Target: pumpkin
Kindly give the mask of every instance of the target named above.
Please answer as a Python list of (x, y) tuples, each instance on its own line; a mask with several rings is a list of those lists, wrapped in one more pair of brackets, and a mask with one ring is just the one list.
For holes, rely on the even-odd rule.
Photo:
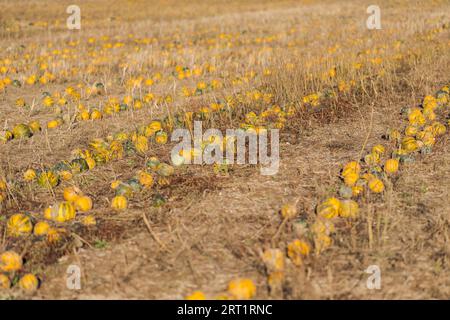
[(122, 182), (114, 189), (115, 191), (115, 195), (117, 196), (121, 196), (130, 197), (133, 193), (133, 188), (128, 184)]
[(13, 139), (13, 137), (14, 137), (12, 132), (8, 130), (6, 130), (1, 133), (3, 134), (0, 134), (0, 141), (4, 142), (4, 143)]
[(20, 270), (22, 267), (22, 258), (20, 255), (13, 251), (6, 251), (0, 255), (0, 270), (3, 272), (12, 272)]
[(74, 205), (76, 210), (83, 212), (86, 212), (92, 209), (93, 205), (92, 199), (90, 197), (86, 196), (79, 196), (79, 197), (75, 199)]
[(342, 176), (346, 176), (349, 173), (355, 173), (359, 174), (361, 169), (361, 168), (360, 164), (356, 161), (352, 161), (348, 163), (344, 166), (342, 173)]
[(147, 127), (151, 133), (151, 135), (161, 130), (162, 128), (161, 122), (156, 120), (152, 121), (151, 121), (149, 125)]
[(404, 139), (403, 137), (401, 144), (401, 148), (407, 152), (412, 152), (416, 151), (419, 147), (419, 146), (416, 140), (412, 137), (405, 137)]
[(65, 201), (67, 202), (61, 202), (54, 205), (45, 209), (44, 213), (44, 217), (49, 220), (51, 220), (62, 223), (68, 221), (72, 220), (75, 218), (76, 214), (75, 208), (73, 204), (71, 202)]
[(291, 219), (296, 217), (298, 213), (296, 206), (292, 204), (286, 204), (281, 207), (281, 214), (283, 218), (287, 219)]
[(37, 121), (31, 121), (28, 125), (28, 126), (34, 134), (35, 133), (41, 131), (41, 126), (39, 122)]
[(78, 188), (74, 186), (69, 186), (71, 187), (66, 187), (63, 192), (63, 198), (67, 201), (73, 202), (77, 200), (79, 197), (83, 195), (82, 191)]
[(41, 222), (36, 223), (34, 227), (34, 231), (33, 232), (35, 236), (42, 236), (47, 235), (49, 228), (50, 230), (50, 226), (47, 222), (43, 221), (39, 221)]
[(83, 159), (85, 160), (87, 165), (88, 165), (88, 169), (91, 170), (96, 167), (96, 161), (91, 157), (87, 157)]
[(11, 282), (9, 278), (5, 275), (4, 274), (0, 274), (0, 289), (9, 289), (11, 286)]
[(353, 200), (341, 200), (341, 205), (339, 209), (339, 216), (343, 217), (344, 218), (356, 218), (358, 214), (359, 210), (359, 207), (357, 202)]
[(47, 123), (47, 128), (49, 129), (53, 129), (59, 127), (62, 123), (62, 121), (56, 120), (52, 120)]
[(138, 175), (139, 183), (143, 186), (148, 188), (152, 186), (154, 181), (152, 175), (144, 171), (140, 171)]
[(161, 163), (156, 157), (152, 157), (147, 161), (146, 166), (152, 170), (156, 171)]
[(409, 112), (408, 119), (410, 124), (413, 125), (417, 125), (422, 126), (424, 123), (425, 125), (426, 120), (422, 112), (419, 108), (412, 108)]
[(205, 294), (203, 292), (199, 291), (195, 291), (190, 295), (186, 296), (185, 300), (205, 300), (206, 298)]
[(7, 223), (7, 228), (8, 234), (9, 234), (16, 237), (25, 235), (30, 234), (33, 228), (33, 226), (31, 222), (29, 217), (23, 214), (13, 214), (9, 219)]
[(368, 185), (370, 190), (375, 193), (380, 193), (384, 191), (384, 184), (380, 179), (376, 178), (373, 178), (369, 180)]
[(75, 158), (77, 159), (73, 159), (70, 163), (70, 167), (73, 172), (77, 173), (89, 170), (89, 166), (86, 159), (82, 158)]
[(164, 177), (168, 177), (172, 175), (173, 175), (174, 171), (174, 167), (171, 166), (165, 163), (161, 163), (158, 168), (157, 171), (158, 174)]
[(62, 180), (64, 181), (68, 181), (72, 179), (73, 177), (73, 176), (72, 172), (64, 170), (65, 171), (60, 171), (59, 174)]
[(12, 131), (14, 138), (17, 139), (28, 138), (32, 136), (32, 132), (30, 128), (30, 127), (25, 124), (19, 124), (15, 126)]
[(353, 186), (352, 189), (352, 196), (356, 197), (360, 195), (364, 190), (364, 185), (356, 184), (358, 185)]
[(436, 136), (439, 136), (445, 134), (446, 130), (446, 128), (444, 124), (438, 122), (434, 122), (432, 125), (433, 134)]
[(33, 181), (36, 177), (37, 176), (36, 171), (32, 169), (29, 169), (25, 171), (24, 176), (25, 181), (29, 181), (27, 182)]
[(158, 131), (156, 134), (155, 139), (156, 143), (161, 144), (166, 144), (168, 140), (168, 136), (166, 132), (162, 131)]
[(317, 214), (328, 219), (334, 218), (338, 215), (340, 206), (341, 204), (339, 200), (333, 197), (331, 197), (326, 200), (317, 206), (316, 210)]
[(303, 263), (303, 257), (308, 256), (310, 252), (310, 246), (305, 242), (298, 239), (296, 239), (288, 244), (287, 249), (287, 254), (290, 259), (293, 263), (293, 264), (297, 266), (301, 266)]
[(112, 208), (119, 211), (127, 208), (127, 201), (126, 197), (119, 195), (117, 196), (116, 196), (112, 199), (111, 206)]
[(59, 176), (55, 173), (52, 171), (44, 171), (39, 174), (38, 179), (37, 181), (40, 186), (46, 188), (52, 188), (56, 187), (59, 183)]
[(256, 288), (251, 279), (236, 279), (231, 281), (230, 282), (228, 286), (228, 291), (230, 295), (234, 298), (239, 300), (250, 299), (256, 294)]
[(385, 147), (383, 145), (379, 144), (374, 146), (373, 145), (372, 152), (373, 153), (383, 154), (385, 151)]
[(93, 120), (98, 120), (102, 119), (103, 115), (102, 114), (99, 110), (95, 109), (91, 112), (90, 117), (90, 119)]
[(386, 161), (384, 165), (384, 171), (388, 174), (393, 174), (397, 172), (399, 167), (399, 160), (397, 159), (392, 158), (387, 160)]
[(359, 174), (355, 172), (348, 172), (344, 177), (344, 181), (345, 185), (349, 186), (350, 187), (354, 185), (357, 181), (359, 178)]
[(416, 135), (418, 131), (418, 128), (419, 127), (415, 126), (410, 125), (405, 128), (405, 135), (408, 136), (414, 136)]
[(144, 136), (137, 136), (134, 142), (134, 146), (137, 152), (142, 153), (144, 153), (148, 151), (148, 138)]
[(36, 276), (30, 273), (27, 274), (26, 274), (19, 280), (18, 284), (21, 289), (27, 292), (33, 292), (38, 289), (39, 283), (39, 281)]
[(368, 165), (370, 166), (378, 164), (380, 161), (380, 155), (379, 153), (375, 153), (371, 152), (373, 153), (367, 154), (364, 158), (364, 162)]

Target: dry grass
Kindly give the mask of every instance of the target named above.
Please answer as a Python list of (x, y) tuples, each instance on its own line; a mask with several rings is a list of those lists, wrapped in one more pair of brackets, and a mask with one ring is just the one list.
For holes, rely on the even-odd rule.
[[(274, 292), (268, 289), (266, 269), (260, 253), (267, 248), (286, 250), (286, 244), (303, 234), (302, 229), (316, 220), (315, 208), (322, 199), (335, 195), (341, 184), (339, 173), (343, 163), (360, 158), (374, 145), (382, 142), (390, 151), (394, 146), (382, 138), (388, 128), (404, 128), (406, 119), (399, 113), (402, 107), (419, 105), (423, 98), (448, 83), (450, 10), (446, 0), (431, 3), (387, 2), (381, 3), (383, 30), (369, 32), (364, 26), (368, 4), (359, 2), (271, 1), (81, 1), (82, 30), (69, 32), (65, 27), (67, 1), (3, 1), (0, 22), (0, 67), (7, 65), (8, 71), (0, 77), (21, 80), (22, 87), (7, 86), (0, 94), (0, 121), (5, 129), (37, 119), (43, 125), (59, 116), (66, 122), (56, 129), (44, 129), (29, 139), (0, 142), (0, 174), (8, 183), (5, 199), (0, 205), (0, 230), (5, 236), (0, 244), (0, 252), (10, 249), (23, 254), (25, 266), (15, 277), (31, 271), (43, 281), (39, 290), (30, 296), (14, 288), (0, 293), (3, 298), (97, 298), (180, 299), (199, 289), (212, 299), (224, 292), (230, 279), (248, 277), (257, 285), (257, 299), (449, 298), (449, 265), (449, 162), (448, 134), (438, 140), (432, 154), (417, 156), (414, 163), (403, 166), (399, 175), (387, 181), (384, 195), (367, 194), (359, 200), (362, 212), (356, 221), (336, 219), (332, 245), (320, 255), (311, 254), (299, 268), (287, 260), (282, 291)], [(281, 169), (276, 176), (261, 176), (256, 165), (230, 166), (228, 175), (216, 176), (211, 166), (178, 166), (166, 185), (156, 185), (132, 196), (127, 210), (116, 214), (109, 206), (112, 198), (111, 181), (132, 179), (153, 155), (168, 163), (173, 142), (162, 145), (151, 142), (149, 152), (118, 158), (77, 175), (50, 191), (23, 180), (25, 169), (50, 168), (60, 161), (73, 159), (73, 149), (86, 149), (93, 138), (105, 138), (118, 132), (132, 132), (153, 119), (169, 118), (219, 102), (225, 105), (231, 100), (237, 104), (207, 117), (203, 126), (225, 129), (240, 127), (249, 112), (260, 113), (274, 105), (295, 111), (286, 121), (281, 134)], [(63, 188), (69, 185), (76, 185), (93, 199), (97, 226), (86, 227), (80, 222), (85, 213), (62, 226), (68, 230), (60, 242), (52, 244), (33, 236), (14, 238), (6, 235), (6, 220), (14, 213), (27, 212), (34, 222), (41, 221), (44, 208), (61, 199)], [(140, 109), (131, 108), (96, 121), (76, 121), (79, 102), (91, 110), (104, 108), (109, 97), (144, 99), (149, 91), (157, 97)], [(82, 291), (66, 289), (66, 267), (74, 262), (82, 267)], [(382, 290), (367, 290), (365, 269), (375, 263), (382, 269)], [(180, 89), (194, 89), (200, 81), (209, 83), (217, 79), (223, 86), (186, 98)], [(43, 106), (43, 92), (61, 93), (69, 102), (60, 108)], [(56, 76), (54, 81), (29, 85), (24, 82), (31, 74), (42, 75), (41, 64), (47, 62), (47, 70)], [(278, 212), (283, 204), (296, 202), (299, 217), (283, 224)], [(151, 86), (129, 86), (130, 79), (155, 77), (159, 72), (162, 78)], [(179, 79), (176, 67), (201, 68), (201, 74)], [(319, 106), (313, 107), (303, 101), (304, 96), (318, 92), (322, 94)], [(85, 91), (99, 81), (105, 86), (100, 95), (88, 95)], [(80, 102), (63, 93), (70, 86), (82, 92)], [(15, 107), (16, 98), (24, 98), (29, 108)], [(273, 128), (278, 120), (269, 118), (266, 125)], [(157, 206), (162, 197), (166, 203)]]

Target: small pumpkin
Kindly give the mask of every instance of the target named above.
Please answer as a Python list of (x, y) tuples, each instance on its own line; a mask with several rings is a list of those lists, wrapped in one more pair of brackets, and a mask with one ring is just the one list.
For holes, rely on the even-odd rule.
[(33, 226), (29, 217), (23, 214), (13, 214), (9, 219), (7, 223), (7, 231), (9, 235), (16, 237), (25, 235), (30, 234), (33, 228)]
[(75, 202), (79, 197), (83, 195), (83, 192), (78, 188), (74, 186), (69, 186), (71, 187), (66, 187), (63, 192), (63, 198), (67, 201), (71, 202)]
[(0, 289), (9, 289), (11, 286), (11, 282), (7, 275), (1, 274), (0, 274)]
[(337, 198), (331, 197), (326, 200), (317, 206), (316, 210), (317, 214), (328, 219), (334, 218), (335, 217), (339, 214), (339, 210), (341, 203)]
[(31, 121), (28, 125), (32, 132), (35, 133), (41, 131), (41, 126), (39, 122), (37, 121)]
[(171, 166), (171, 165), (164, 163), (162, 163), (158, 166), (157, 173), (160, 175), (164, 177), (168, 177), (172, 175), (173, 175), (174, 171), (174, 167)]
[(309, 255), (310, 251), (310, 246), (305, 242), (298, 239), (296, 239), (288, 244), (287, 249), (287, 254), (290, 259), (293, 263), (293, 264), (297, 266), (301, 266), (303, 263), (303, 259), (304, 257)]
[(38, 179), (37, 181), (40, 186), (46, 188), (52, 188), (56, 187), (59, 183), (59, 176), (55, 173), (52, 171), (44, 171), (39, 174)]
[(251, 299), (256, 293), (256, 287), (251, 279), (236, 279), (231, 281), (230, 282), (228, 286), (228, 293), (233, 297), (236, 299), (240, 300)]
[(0, 256), (0, 270), (3, 272), (12, 272), (20, 270), (22, 267), (22, 258), (20, 255), (13, 251), (5, 251), (7, 252), (3, 252)]
[(93, 203), (91, 198), (87, 196), (79, 196), (79, 197), (75, 199), (74, 203), (75, 209), (82, 212), (86, 212), (92, 209), (93, 205)]
[(281, 214), (283, 218), (287, 219), (291, 219), (296, 217), (298, 213), (297, 207), (293, 204), (286, 204), (281, 207)]
[(24, 180), (30, 182), (34, 180), (35, 180), (37, 175), (35, 170), (31, 169), (29, 169), (25, 171), (24, 176)]
[(111, 207), (116, 210), (120, 211), (126, 209), (127, 207), (127, 201), (126, 197), (122, 196), (123, 195), (118, 195), (113, 198), (111, 202)]
[(164, 131), (158, 131), (156, 134), (155, 139), (156, 143), (161, 144), (166, 144), (168, 140), (168, 136), (166, 132)]
[(46, 236), (50, 228), (50, 226), (47, 222), (43, 221), (39, 221), (41, 222), (36, 223), (34, 227), (34, 231), (33, 232), (35, 236)]
[(370, 190), (375, 193), (382, 193), (384, 190), (384, 184), (380, 179), (376, 178), (373, 178), (369, 180), (368, 185)]
[(356, 218), (358, 214), (359, 210), (359, 207), (357, 202), (353, 200), (347, 199), (348, 200), (343, 200), (341, 201), (341, 205), (339, 209), (339, 216), (340, 216), (344, 218)]
[(134, 142), (134, 146), (137, 152), (142, 153), (144, 153), (148, 151), (148, 138), (144, 136), (139, 136), (141, 135), (137, 136)]
[(151, 187), (153, 185), (154, 181), (153, 176), (145, 171), (140, 171), (138, 174), (139, 183), (143, 186), (147, 188)]
[(28, 138), (32, 136), (32, 132), (29, 126), (25, 124), (19, 124), (15, 126), (12, 131), (13, 134), (15, 139), (17, 139)]
[(39, 281), (36, 276), (30, 273), (27, 273), (29, 274), (25, 274), (19, 281), (18, 284), (21, 289), (25, 291), (30, 293), (35, 291), (37, 290), (39, 285)]
[(399, 168), (399, 160), (395, 158), (387, 159), (384, 165), (384, 171), (388, 174), (393, 174), (397, 172)]
[(61, 202), (47, 208), (44, 212), (44, 217), (49, 220), (51, 220), (62, 223), (68, 221), (72, 220), (75, 218), (76, 214), (75, 208), (73, 204), (71, 202), (65, 201), (67, 202)]

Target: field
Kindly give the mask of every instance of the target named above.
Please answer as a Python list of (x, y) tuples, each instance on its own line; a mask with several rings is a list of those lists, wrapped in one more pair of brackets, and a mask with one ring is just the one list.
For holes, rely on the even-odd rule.
[[(381, 29), (368, 29), (370, 1), (168, 0), (80, 0), (75, 3), (63, 0), (0, 0), (0, 299), (450, 299), (450, 140), (450, 1), (379, 1)], [(228, 138), (216, 136), (199, 142), (199, 147), (181, 151), (174, 157), (170, 154), (178, 142), (171, 138), (177, 128), (193, 133), (196, 120), (206, 129), (241, 129), (254, 138), (279, 129), (279, 169), (274, 175), (261, 174), (262, 163), (188, 164), (191, 159), (211, 146), (224, 151)], [(81, 9), (80, 29), (69, 29), (66, 20), (74, 13), (65, 11), (73, 3)]]

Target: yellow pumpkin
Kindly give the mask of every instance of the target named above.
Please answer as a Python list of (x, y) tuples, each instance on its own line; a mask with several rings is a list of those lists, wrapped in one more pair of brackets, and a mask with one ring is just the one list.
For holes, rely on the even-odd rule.
[(36, 177), (37, 176), (36, 171), (32, 169), (29, 169), (25, 171), (24, 176), (25, 181), (29, 181), (27, 182), (33, 181)]
[(362, 185), (357, 185), (359, 184), (352, 186), (352, 196), (356, 197), (360, 195), (364, 190), (364, 186)]
[(153, 120), (155, 121), (151, 121), (149, 125), (147, 126), (149, 130), (151, 133), (151, 135), (161, 130), (162, 128), (161, 122), (159, 121)]
[(31, 129), (33, 133), (39, 132), (41, 130), (41, 126), (39, 122), (37, 121), (33, 121), (28, 124), (28, 125), (30, 129)]
[(372, 149), (372, 153), (374, 153), (383, 154), (385, 151), (385, 147), (383, 145), (379, 144), (377, 145), (375, 145)]
[(47, 172), (42, 172), (38, 177), (38, 183), (41, 187), (48, 188), (53, 188), (57, 186), (59, 182), (59, 176), (55, 173), (51, 171), (45, 171)]
[(444, 124), (438, 122), (434, 122), (432, 125), (433, 134), (436, 136), (439, 136), (445, 134), (446, 130), (446, 128)]
[(87, 196), (81, 196), (76, 199), (75, 198), (74, 206), (75, 204), (75, 209), (82, 212), (86, 212), (92, 209), (93, 204), (91, 198)]
[(417, 140), (416, 140), (412, 137), (404, 137), (401, 143), (401, 148), (407, 152), (412, 152), (416, 151), (419, 147)]
[(342, 172), (342, 176), (344, 177), (350, 173), (354, 173), (359, 174), (361, 170), (361, 168), (360, 164), (356, 161), (351, 161), (345, 165)]
[(25, 124), (19, 124), (15, 126), (12, 131), (13, 134), (15, 139), (19, 139), (31, 137), (32, 136), (32, 132), (30, 128), (30, 127)]
[(66, 201), (75, 202), (79, 197), (83, 195), (83, 192), (78, 188), (74, 186), (69, 186), (71, 187), (66, 187), (63, 192), (63, 197)]
[(68, 181), (72, 179), (73, 177), (73, 176), (72, 172), (65, 170), (61, 171), (60, 170), (59, 174), (62, 180), (64, 181)]
[(150, 174), (144, 171), (140, 171), (138, 175), (139, 183), (143, 186), (148, 188), (152, 186), (154, 181), (153, 176)]
[(137, 136), (134, 142), (134, 145), (136, 149), (139, 153), (144, 153), (148, 151), (148, 138), (144, 136)]
[(370, 166), (372, 166), (378, 164), (380, 161), (380, 155), (379, 153), (375, 153), (371, 152), (373, 153), (367, 154), (364, 158), (364, 162)]
[(47, 127), (48, 129), (52, 129), (56, 128), (60, 126), (61, 122), (57, 120), (52, 120), (47, 123)]
[(47, 222), (43, 221), (39, 221), (41, 222), (36, 223), (34, 227), (34, 235), (37, 236), (42, 236), (47, 235), (48, 232), (50, 228), (50, 226)]
[(36, 276), (30, 273), (27, 274), (26, 274), (19, 280), (18, 284), (21, 289), (27, 292), (33, 292), (38, 289), (39, 283), (39, 281)]
[(405, 127), (405, 135), (408, 136), (414, 136), (416, 135), (418, 131), (418, 127), (416, 126), (410, 126), (412, 125)]
[(372, 178), (368, 183), (369, 188), (372, 192), (377, 193), (382, 193), (384, 190), (384, 184), (380, 179), (376, 178)]
[(339, 209), (339, 216), (343, 217), (344, 218), (355, 218), (358, 216), (359, 208), (358, 204), (356, 201), (352, 200), (341, 200), (341, 205)]
[(392, 158), (387, 160), (386, 161), (384, 165), (384, 171), (388, 174), (393, 174), (397, 172), (399, 168), (399, 160), (397, 159)]
[(168, 140), (168, 136), (166, 132), (162, 131), (158, 131), (156, 134), (155, 139), (156, 143), (161, 144), (166, 144)]
[(3, 272), (12, 272), (20, 270), (22, 267), (22, 258), (20, 255), (13, 251), (5, 251), (7, 252), (3, 252), (0, 256), (0, 270)]
[(289, 258), (290, 258), (294, 265), (299, 266), (303, 265), (303, 257), (308, 256), (310, 251), (310, 246), (305, 242), (298, 239), (296, 239), (288, 244), (287, 249), (287, 254)]
[(90, 115), (90, 119), (93, 120), (98, 120), (102, 119), (103, 116), (101, 112), (100, 111), (95, 109), (95, 110), (92, 111)]
[(16, 237), (25, 235), (30, 234), (33, 228), (33, 226), (31, 222), (29, 217), (23, 214), (15, 214), (10, 217), (10, 218), (7, 223), (7, 228), (8, 234), (9, 234)]
[(62, 202), (45, 209), (44, 213), (44, 217), (49, 220), (51, 220), (62, 223), (68, 221), (72, 220), (76, 217), (76, 212), (74, 206), (71, 202), (65, 201), (67, 202)]
[(206, 298), (205, 294), (203, 292), (199, 291), (195, 291), (190, 295), (186, 296), (185, 300), (205, 300)]
[(331, 197), (326, 200), (320, 204), (318, 205), (316, 210), (317, 214), (325, 218), (330, 219), (335, 217), (338, 215), (340, 206), (341, 204), (339, 200), (337, 198)]
[(286, 204), (281, 207), (281, 214), (283, 218), (287, 219), (291, 219), (296, 217), (298, 213), (297, 208), (295, 205), (291, 204)]
[(112, 208), (119, 211), (127, 208), (127, 200), (125, 196), (117, 195), (119, 196), (115, 196), (112, 200), (111, 205)]
[(256, 294), (256, 288), (251, 279), (236, 279), (231, 281), (230, 282), (228, 286), (228, 291), (230, 295), (234, 298), (239, 300), (250, 299)]
[(344, 181), (345, 185), (349, 186), (350, 187), (354, 185), (357, 181), (359, 178), (359, 174), (355, 172), (348, 172), (344, 177)]
[(0, 274), (0, 289), (9, 289), (11, 286), (11, 282), (9, 278), (5, 275), (4, 274)]

